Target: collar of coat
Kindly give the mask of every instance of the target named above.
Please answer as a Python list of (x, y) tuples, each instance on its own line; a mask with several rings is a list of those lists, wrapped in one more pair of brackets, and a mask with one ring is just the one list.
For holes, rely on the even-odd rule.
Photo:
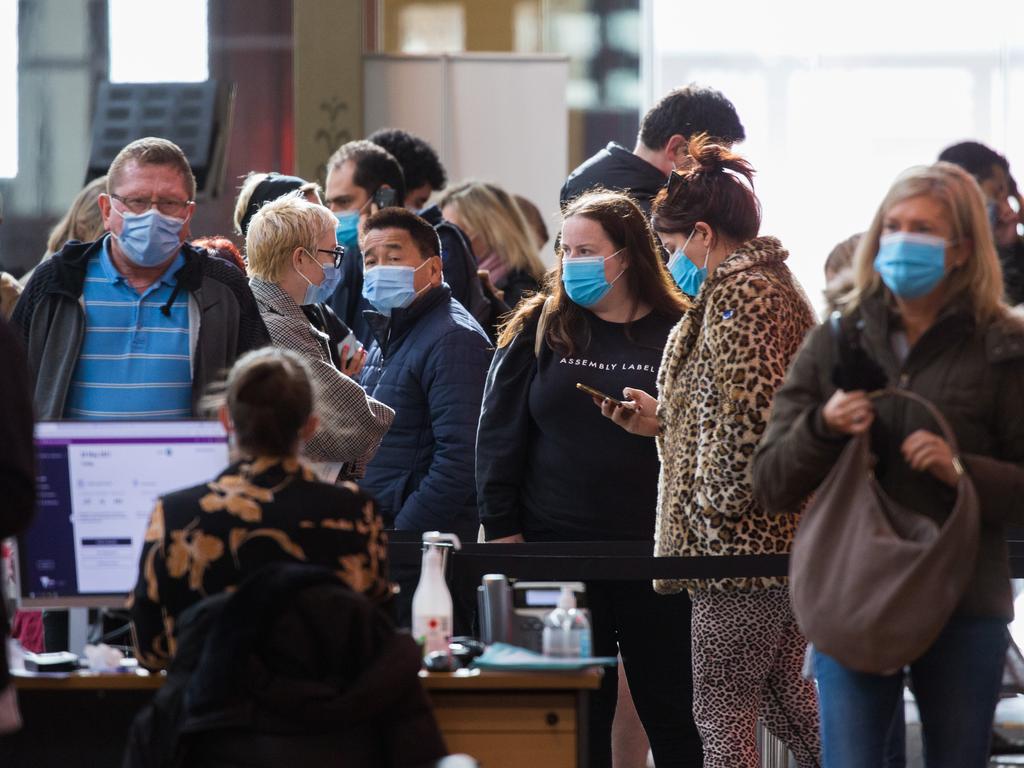
[[(94, 242), (70, 241), (56, 254), (52, 258), (54, 262), (52, 277), (46, 288), (47, 293), (62, 294), (76, 300), (82, 295), (88, 264), (91, 258), (101, 252), (104, 239), (110, 235), (106, 234)], [(192, 292), (198, 290), (202, 282), (203, 270), (203, 259), (206, 253), (186, 242), (180, 247), (186, 263), (173, 276), (176, 282), (174, 291), (175, 297), (180, 289)]]
[(704, 318), (709, 298), (719, 285), (747, 271), (757, 268), (780, 266), (788, 257), (788, 253), (776, 237), (766, 236), (752, 239), (744, 243), (725, 259), (708, 277), (695, 298), (691, 307), (684, 315), (674, 347), (673, 358), (674, 364), (669, 368), (676, 371), (692, 350), (700, 331), (704, 324)]
[(259, 304), (280, 315), (287, 316), (293, 316), (300, 319), (304, 322), (309, 322), (301, 307), (295, 302), (293, 298), (282, 289), (279, 284), (253, 277), (249, 282), (250, 289)]
[[(964, 338), (979, 332), (970, 306), (963, 302), (956, 302), (943, 309), (932, 326), (928, 329), (915, 346), (914, 359), (919, 358), (927, 352), (939, 354)], [(979, 331), (983, 334), (987, 359), (994, 364), (1024, 357), (1024, 313), (1014, 308)], [(890, 331), (900, 326), (899, 315), (895, 308), (895, 303), (887, 291), (881, 290), (865, 298), (856, 310), (863, 320), (864, 332), (873, 348), (883, 349), (883, 357), (890, 354), (891, 347), (888, 342)], [(893, 357), (884, 359), (892, 369), (898, 368)]]
[(364, 310), (363, 314), (376, 340), (385, 354), (398, 345), (419, 320), (440, 304), (447, 304), (451, 296), (451, 289), (445, 282), (441, 285), (431, 288), (406, 308), (395, 309), (388, 315), (372, 310)]
[(747, 241), (741, 245), (720, 264), (708, 277), (701, 293), (705, 295), (710, 292), (714, 285), (733, 275), (756, 267), (783, 263), (789, 256), (788, 252), (782, 245), (778, 238), (771, 236), (762, 236)]

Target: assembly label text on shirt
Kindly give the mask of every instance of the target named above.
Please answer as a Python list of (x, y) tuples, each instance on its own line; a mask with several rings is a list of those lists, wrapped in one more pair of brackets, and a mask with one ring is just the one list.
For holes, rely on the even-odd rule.
[(636, 363), (605, 363), (587, 359), (567, 357), (561, 357), (558, 364), (564, 365), (584, 367), (592, 368), (602, 370), (614, 371), (618, 370), (625, 371), (641, 371), (653, 373), (657, 373), (658, 369), (656, 365)]

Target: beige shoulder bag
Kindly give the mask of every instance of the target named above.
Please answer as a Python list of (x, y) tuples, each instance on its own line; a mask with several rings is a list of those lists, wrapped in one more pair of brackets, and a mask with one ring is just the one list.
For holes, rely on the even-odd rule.
[(886, 495), (874, 475), (868, 434), (851, 438), (802, 517), (793, 545), (790, 566), (790, 585), (794, 614), (803, 633), (815, 648), (855, 671), (888, 675), (920, 657), (933, 643), (959, 603), (974, 570), (979, 536), (979, 503), (974, 484), (961, 463), (956, 439), (947, 421), (930, 401), (908, 390), (888, 389), (873, 393), (871, 397), (906, 397), (928, 409), (952, 449), (958, 477), (956, 505), (941, 527), (929, 518), (902, 507)]

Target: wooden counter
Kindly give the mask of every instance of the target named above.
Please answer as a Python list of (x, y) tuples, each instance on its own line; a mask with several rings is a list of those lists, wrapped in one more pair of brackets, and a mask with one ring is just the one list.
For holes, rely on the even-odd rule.
[[(450, 752), (470, 754), (488, 768), (516, 768), (527, 765), (531, 768), (563, 768), (586, 765), (585, 747), (587, 692), (599, 687), (601, 672), (593, 670), (581, 672), (502, 672), (463, 670), (452, 673), (420, 673), (421, 680), (434, 705), (436, 715)], [(63, 746), (49, 743), (54, 735), (37, 728), (36, 717), (47, 710), (60, 719), (62, 709), (102, 707), (109, 713), (112, 730), (124, 729), (120, 736), (121, 745), (132, 715), (164, 681), (164, 675), (144, 672), (100, 673), (85, 672), (41, 674), (12, 671), (27, 723), (24, 739), (32, 743), (33, 767), (60, 765), (61, 746), (70, 748), (76, 739), (69, 733)], [(90, 755), (100, 741), (92, 739), (76, 745), (79, 765), (104, 765), (99, 754)], [(114, 743), (105, 745), (111, 750), (105, 758), (120, 748), (112, 732)]]
[(451, 752), (470, 754), (488, 768), (561, 768), (586, 765), (586, 731), (587, 691), (596, 689), (600, 683), (600, 672), (592, 671), (577, 673), (551, 672), (485, 672), (465, 670), (454, 673), (421, 673), (421, 677), (433, 703), (439, 724)]
[(17, 670), (11, 670), (12, 679), (17, 690), (22, 691), (116, 691), (123, 690), (146, 691), (156, 690), (164, 684), (165, 676), (161, 673), (152, 674), (143, 670), (117, 673), (96, 673), (84, 671), (69, 673), (34, 673)]

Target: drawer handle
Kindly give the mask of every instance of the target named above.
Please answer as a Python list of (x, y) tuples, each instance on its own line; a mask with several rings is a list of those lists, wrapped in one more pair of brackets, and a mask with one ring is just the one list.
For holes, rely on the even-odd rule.
[(557, 713), (553, 712), (548, 712), (545, 716), (545, 721), (547, 725), (552, 727), (556, 726), (559, 722), (559, 717)]

